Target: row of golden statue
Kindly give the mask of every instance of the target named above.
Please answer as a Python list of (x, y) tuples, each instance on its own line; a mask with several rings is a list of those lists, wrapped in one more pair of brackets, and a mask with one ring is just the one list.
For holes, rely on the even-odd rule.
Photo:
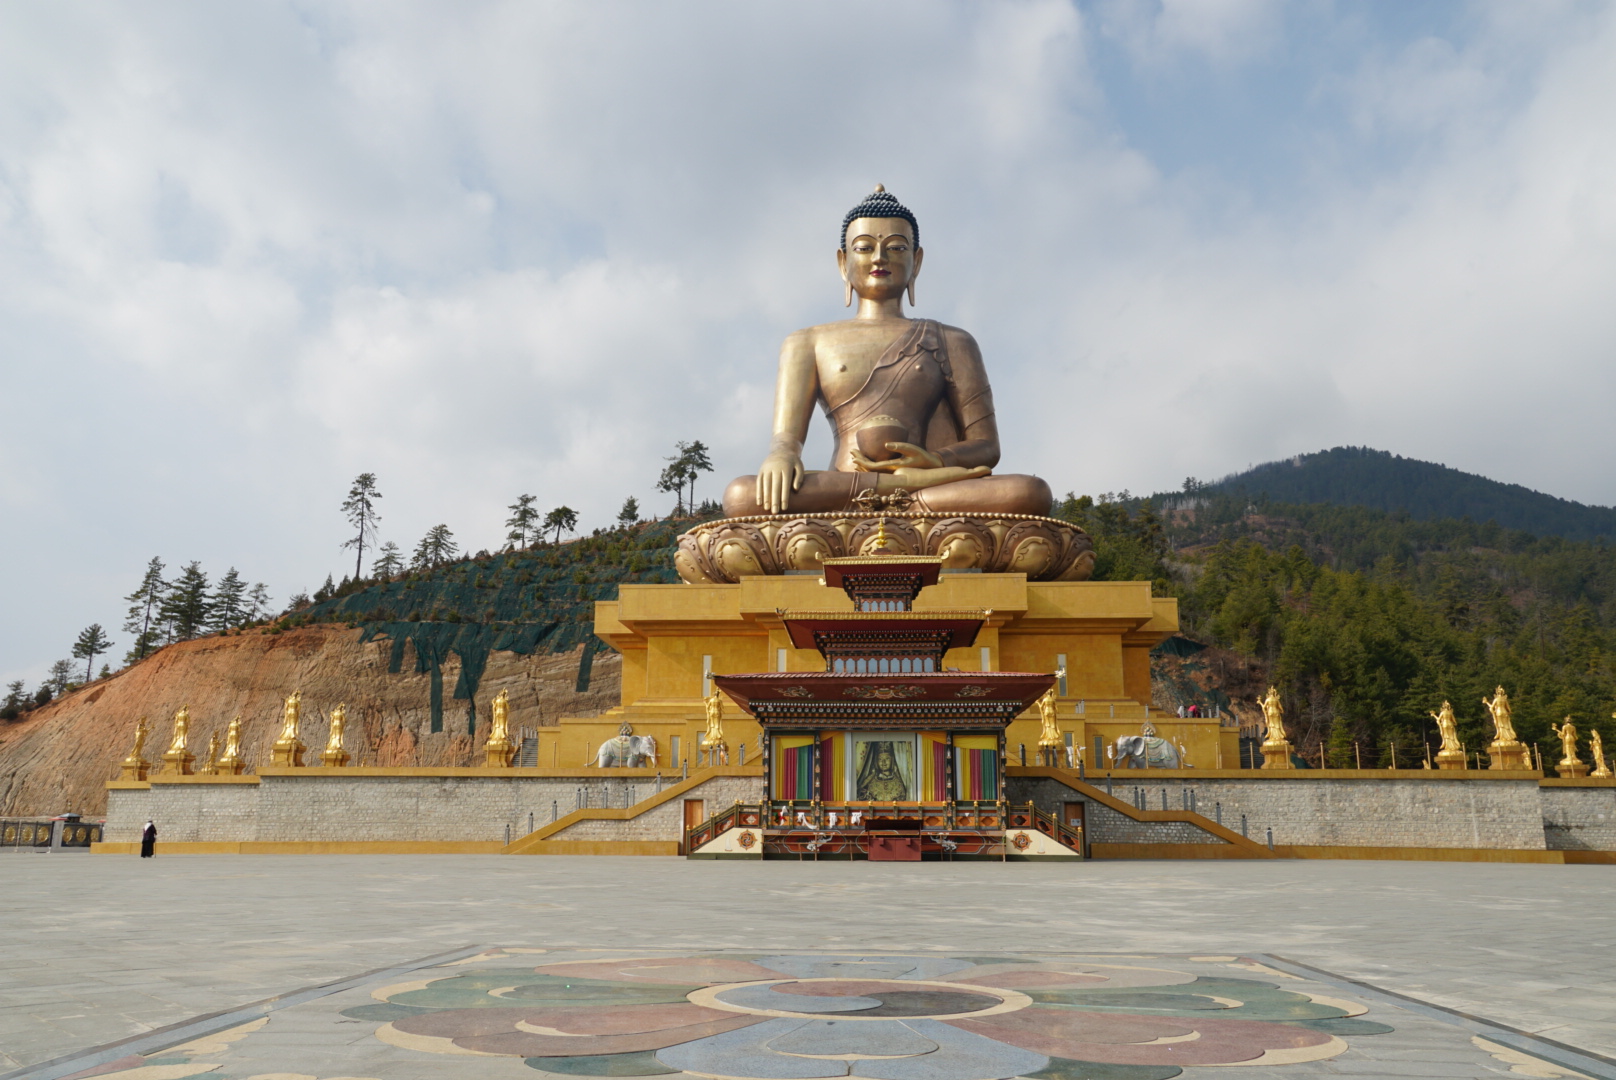
[[(206, 756), (198, 767), (196, 757), (189, 749), (190, 723), (189, 706), (182, 706), (174, 716), (172, 738), (168, 749), (161, 757), (156, 776), (213, 775), (241, 775), (246, 767), (241, 744), (242, 717), (236, 716), (226, 729), (222, 756), (218, 731), (210, 735)], [(285, 699), (281, 731), (271, 749), (271, 765), (277, 767), (303, 767), (308, 747), (300, 740), (301, 692), (295, 692)], [(483, 747), (486, 767), (510, 767), (517, 751), (509, 736), (509, 694), (504, 690), (492, 701), (492, 722), (489, 737)], [(346, 704), (339, 704), (329, 715), (330, 724), (327, 742), (319, 757), (323, 767), (347, 767), (353, 759), (343, 746), (346, 715)], [(151, 763), (143, 757), (145, 745), (152, 729), (144, 716), (137, 723), (132, 751), (120, 765), (121, 780), (146, 781), (151, 774)]]
[[(1494, 738), (1486, 747), (1490, 770), (1530, 770), (1534, 767), (1530, 749), (1520, 741), (1513, 727), (1511, 706), (1505, 688), (1500, 685), (1495, 690), (1493, 697), (1481, 699), (1494, 724)], [(1561, 741), (1563, 756), (1555, 767), (1561, 778), (1608, 778), (1613, 776), (1604, 756), (1602, 738), (1596, 728), (1588, 732), (1593, 769), (1578, 757), (1578, 734), (1571, 717), (1567, 716), (1562, 724), (1549, 726)], [(1291, 760), (1292, 744), (1288, 741), (1283, 724), (1283, 707), (1276, 688), (1271, 686), (1258, 703), (1264, 715), (1265, 736), (1260, 748), (1264, 758), (1263, 769), (1286, 769), (1294, 767)], [(1468, 752), (1460, 741), (1455, 714), (1450, 701), (1444, 701), (1439, 712), (1429, 714), (1436, 722), (1441, 738), (1441, 749), (1434, 755), (1437, 767), (1444, 770), (1463, 770), (1467, 768)], [(1540, 758), (1536, 769), (1542, 770)]]

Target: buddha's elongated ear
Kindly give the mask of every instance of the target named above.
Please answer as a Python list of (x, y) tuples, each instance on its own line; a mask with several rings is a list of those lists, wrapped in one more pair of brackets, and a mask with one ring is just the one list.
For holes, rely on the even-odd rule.
[(915, 282), (920, 271), (923, 259), (923, 249), (916, 246), (914, 264), (907, 290), (908, 301), (911, 308), (916, 306)]
[(844, 281), (844, 307), (852, 306), (853, 288), (847, 272), (847, 254), (845, 249), (838, 250), (836, 258), (839, 270)]

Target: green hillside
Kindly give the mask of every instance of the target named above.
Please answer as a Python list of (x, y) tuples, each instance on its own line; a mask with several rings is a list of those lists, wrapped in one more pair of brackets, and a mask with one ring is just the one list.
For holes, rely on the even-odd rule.
[(1192, 509), (1170, 509), (1182, 499), (1102, 503), (1069, 498), (1059, 512), (1095, 534), (1101, 567), (1110, 576), (1155, 579), (1158, 593), (1178, 596), (1186, 635), (1257, 659), (1284, 694), (1292, 737), (1312, 761), (1337, 765), (1389, 763), (1394, 742), (1404, 763), (1438, 737), (1428, 713), (1451, 699), (1468, 748), (1480, 749), (1490, 736), (1480, 698), (1501, 683), (1509, 689), (1522, 739), (1541, 742), (1548, 763), (1558, 759), (1547, 725), (1571, 714), (1581, 731), (1596, 726), (1609, 741), (1616, 727), (1616, 547), (1529, 534), (1467, 520), (1416, 520), (1411, 514), (1325, 505), (1250, 504), (1244, 493), (1199, 492)]
[(1589, 542), (1602, 537), (1616, 540), (1616, 509), (1585, 505), (1443, 466), (1361, 447), (1338, 448), (1262, 465), (1197, 489), (1289, 504), (1325, 503), (1404, 512), (1418, 519), (1469, 518), (1478, 522), (1494, 521), (1504, 528)]
[(344, 622), (364, 629), (363, 641), (379, 637), (391, 640), (390, 671), (400, 672), (408, 644), (413, 650), (415, 672), (431, 674), (432, 731), (443, 730), (445, 705), (440, 668), (453, 652), (461, 660), (460, 675), (450, 699), (465, 702), (464, 717), (470, 727), (479, 683), (491, 650), (508, 650), (523, 654), (570, 651), (585, 643), (582, 679), (595, 652), (606, 648), (592, 633), (595, 601), (615, 599), (621, 583), (677, 583), (673, 560), (677, 536), (701, 519), (685, 518), (596, 531), (593, 535), (561, 544), (539, 543), (520, 550), (462, 559), (388, 580), (343, 581), (333, 595), (279, 620), (270, 627), (271, 633), (305, 623)]

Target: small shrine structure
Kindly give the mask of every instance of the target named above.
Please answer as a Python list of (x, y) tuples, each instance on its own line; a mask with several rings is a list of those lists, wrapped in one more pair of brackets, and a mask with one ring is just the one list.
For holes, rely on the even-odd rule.
[[(793, 648), (822, 655), (824, 671), (783, 671), (714, 675), (713, 682), (761, 726), (767, 792), (756, 813), (753, 841), (759, 855), (918, 860), (929, 857), (1081, 856), (1081, 834), (1050, 819), (1042, 833), (1017, 832), (1040, 850), (1006, 850), (1009, 807), (1005, 801), (1006, 727), (1056, 685), (1055, 673), (961, 670), (944, 665), (949, 651), (970, 648), (992, 613), (985, 609), (915, 610), (914, 601), (923, 589), (937, 584), (942, 558), (875, 554), (823, 560), (823, 585), (846, 592), (854, 610), (780, 610), (779, 620)], [(701, 854), (701, 836), (695, 836), (687, 850)]]

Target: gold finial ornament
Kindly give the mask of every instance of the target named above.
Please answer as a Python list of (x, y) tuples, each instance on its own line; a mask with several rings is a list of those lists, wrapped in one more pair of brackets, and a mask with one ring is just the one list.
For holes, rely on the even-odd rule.
[(345, 767), (352, 758), (345, 750), (343, 744), (346, 712), (344, 703), (340, 703), (330, 714), (330, 726), (327, 744), (321, 756), (322, 765), (328, 767)]
[[(1610, 778), (1612, 774), (1608, 766), (1603, 752), (1602, 737), (1598, 729), (1591, 727), (1589, 732), (1590, 754), (1593, 760), (1594, 767), (1589, 776), (1595, 778)], [(1615, 713), (1612, 718), (1616, 718)]]
[(240, 775), (244, 770), (241, 743), (241, 718), (238, 714), (229, 724), (225, 739), (224, 753), (215, 766), (217, 775)]
[(1532, 768), (1531, 759), (1528, 749), (1519, 740), (1513, 727), (1511, 706), (1505, 688), (1499, 685), (1491, 699), (1483, 698), (1482, 702), (1489, 712), (1495, 726), (1495, 736), (1486, 748), (1490, 761), (1489, 770), (1528, 770)]
[(150, 732), (150, 726), (147, 718), (141, 717), (137, 722), (134, 741), (131, 753), (122, 761), (120, 769), (120, 779), (127, 781), (148, 781), (150, 764), (143, 757), (144, 746)]
[(1445, 700), (1442, 704), (1440, 711), (1428, 714), (1436, 721), (1441, 738), (1441, 747), (1436, 756), (1436, 762), (1439, 769), (1452, 770), (1463, 770), (1466, 766), (1466, 755), (1459, 740), (1456, 719), (1451, 703)]
[(299, 690), (286, 698), (283, 711), (283, 726), (280, 734), (272, 747), (270, 764), (280, 767), (303, 767), (306, 747), (299, 739), (301, 695)]
[(189, 752), (187, 747), (188, 739), (189, 715), (188, 706), (182, 706), (174, 715), (174, 729), (170, 747), (163, 755), (163, 764), (158, 775), (192, 775), (195, 756)]
[(1588, 775), (1588, 765), (1580, 760), (1577, 754), (1577, 732), (1571, 717), (1566, 716), (1562, 725), (1550, 724), (1550, 730), (1561, 740), (1563, 756), (1556, 766), (1556, 771), (1561, 778), (1579, 778)]
[(1260, 748), (1264, 758), (1263, 769), (1290, 769), (1295, 767), (1291, 760), (1292, 746), (1287, 739), (1283, 723), (1283, 706), (1276, 688), (1270, 685), (1266, 695), (1257, 702), (1262, 710), (1265, 722), (1265, 738)]
[(508, 690), (503, 689), (493, 700), (491, 707), (491, 723), (489, 736), (484, 746), (486, 768), (506, 768), (511, 766), (516, 750), (509, 737), (509, 705)]

